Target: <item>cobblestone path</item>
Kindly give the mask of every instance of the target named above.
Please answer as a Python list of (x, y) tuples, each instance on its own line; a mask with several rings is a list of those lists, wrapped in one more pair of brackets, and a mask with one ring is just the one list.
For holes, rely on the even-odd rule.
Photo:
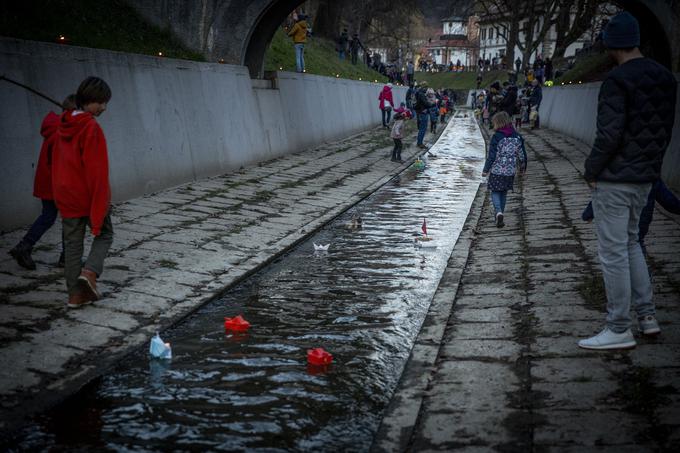
[[(447, 324), (436, 337), (436, 321), (425, 327), (413, 353), (373, 450), (381, 451), (575, 451), (608, 451), (617, 452), (670, 451), (680, 445), (680, 219), (658, 209), (647, 240), (661, 335), (656, 338), (644, 338), (635, 331), (638, 346), (632, 351), (594, 352), (577, 348), (576, 340), (598, 333), (604, 325), (605, 304), (597, 255), (595, 228), (579, 218), (591, 195), (582, 177), (583, 162), (590, 148), (578, 141), (548, 130), (525, 132), (530, 171), (508, 198), (505, 229), (495, 228), (492, 205), (486, 193), (478, 223), (472, 218), (461, 237), (462, 247), (457, 246), (430, 312), (432, 319), (440, 319)], [(450, 308), (443, 315), (438, 299)]]

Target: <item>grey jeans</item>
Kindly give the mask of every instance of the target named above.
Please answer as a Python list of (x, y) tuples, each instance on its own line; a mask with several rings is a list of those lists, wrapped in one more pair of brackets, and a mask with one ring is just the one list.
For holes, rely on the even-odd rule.
[[(86, 227), (90, 224), (88, 217), (62, 219), (63, 237), (65, 252), (65, 267), (64, 272), (69, 293), (73, 290), (81, 271), (81, 260), (83, 255), (84, 247), (83, 241), (85, 237)], [(104, 220), (100, 234), (93, 239), (90, 252), (86, 261), (83, 267), (95, 272), (99, 277), (103, 271), (103, 264), (113, 240), (113, 230), (110, 215), (107, 215)]]
[(652, 300), (652, 288), (646, 263), (638, 240), (639, 218), (651, 188), (651, 184), (633, 184), (598, 182), (592, 193), (592, 197), (598, 240), (598, 252), (603, 274), (607, 298), (607, 327), (614, 332), (621, 333), (631, 327), (630, 308), (632, 304), (638, 318), (655, 314), (655, 307)]

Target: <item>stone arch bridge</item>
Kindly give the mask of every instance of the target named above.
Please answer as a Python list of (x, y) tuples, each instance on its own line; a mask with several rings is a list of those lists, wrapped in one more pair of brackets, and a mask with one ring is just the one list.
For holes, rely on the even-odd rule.
[[(266, 50), (277, 29), (292, 10), (305, 2), (301, 0), (199, 0), (195, 1), (175, 0), (128, 0), (146, 19), (159, 26), (170, 29), (188, 47), (203, 54), (210, 61), (223, 61), (227, 63), (248, 66), (252, 78), (262, 77)], [(641, 24), (643, 42), (649, 42), (647, 48), (653, 49), (654, 57), (675, 72), (680, 72), (680, 0), (618, 0), (619, 4), (637, 17)]]

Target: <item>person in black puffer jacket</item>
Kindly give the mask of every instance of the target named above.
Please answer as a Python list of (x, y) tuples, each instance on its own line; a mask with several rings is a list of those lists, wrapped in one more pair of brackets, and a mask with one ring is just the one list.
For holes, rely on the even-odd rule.
[(585, 163), (585, 178), (592, 189), (593, 207), (597, 229), (599, 259), (602, 267), (607, 299), (606, 327), (601, 333), (578, 343), (582, 348), (599, 350), (629, 348), (635, 347), (636, 343), (631, 331), (630, 305), (632, 304), (638, 319), (638, 330), (645, 335), (654, 335), (660, 332), (652, 299), (652, 289), (646, 264), (638, 239), (638, 223), (653, 182), (659, 179), (664, 154), (670, 141), (676, 102), (677, 83), (670, 71), (654, 61), (643, 56), (639, 51), (640, 35), (638, 22), (629, 12), (623, 12), (612, 18), (604, 30), (603, 42), (619, 65), (610, 72), (601, 86), (598, 100), (597, 133), (591, 152)]

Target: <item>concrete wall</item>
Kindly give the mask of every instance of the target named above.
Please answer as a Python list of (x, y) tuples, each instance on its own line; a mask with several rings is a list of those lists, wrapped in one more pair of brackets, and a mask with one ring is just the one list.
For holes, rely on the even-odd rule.
[[(600, 83), (543, 88), (543, 99), (540, 110), (541, 125), (564, 133), (577, 138), (589, 144), (593, 144), (596, 132), (597, 100)], [(676, 74), (676, 79), (679, 83), (678, 89), (679, 95), (676, 105), (675, 120), (671, 142), (665, 156), (662, 171), (662, 179), (680, 195), (680, 74)]]
[[(114, 201), (121, 201), (200, 178), (220, 174), (251, 164), (341, 138), (377, 125), (380, 121), (377, 97), (383, 85), (304, 74), (280, 73), (277, 90), (254, 88), (246, 67), (166, 59), (101, 50), (0, 38), (0, 66), (7, 77), (26, 84), (59, 100), (75, 91), (80, 81), (88, 75), (99, 75), (111, 85), (113, 95), (106, 112), (98, 119), (107, 137), (110, 165), (110, 177)], [(28, 224), (39, 211), (39, 202), (32, 197), (33, 176), (41, 142), (39, 130), (43, 116), (55, 106), (19, 87), (0, 80), (0, 231)], [(405, 88), (394, 87), (395, 102), (401, 102), (405, 95)]]

